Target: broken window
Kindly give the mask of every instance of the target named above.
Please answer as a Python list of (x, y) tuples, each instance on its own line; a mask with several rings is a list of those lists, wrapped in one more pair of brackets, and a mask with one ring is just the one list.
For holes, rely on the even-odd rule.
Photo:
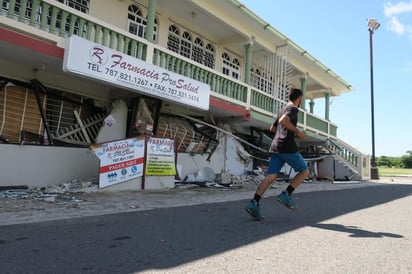
[[(37, 104), (35, 95), (31, 89), (24, 87), (15, 85), (9, 82), (0, 92), (0, 134), (10, 142), (19, 143), (22, 131), (26, 131), (34, 134), (34, 136), (42, 136), (44, 126), (41, 117)], [(41, 101), (45, 104), (45, 97), (41, 97)]]
[(163, 138), (170, 138), (175, 140), (177, 152), (183, 153), (200, 154), (213, 154), (219, 143), (219, 142), (216, 138), (217, 133), (216, 130), (203, 124), (201, 125), (187, 119), (172, 115), (162, 114), (159, 120), (156, 135), (156, 137)]
[(46, 130), (47, 127), (52, 138), (63, 143), (84, 144), (84, 142), (93, 141), (97, 135), (105, 115), (105, 111), (101, 108), (94, 106), (91, 100), (79, 95), (68, 93), (62, 91), (47, 89), (43, 86), (37, 80), (27, 83), (5, 79), (0, 79), (0, 86), (3, 87), (0, 92), (0, 134), (11, 143), (22, 143), (43, 144), (45, 139), (49, 139)]

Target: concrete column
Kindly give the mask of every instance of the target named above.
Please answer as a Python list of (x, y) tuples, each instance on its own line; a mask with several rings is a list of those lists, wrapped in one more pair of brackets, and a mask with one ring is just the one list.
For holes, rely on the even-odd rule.
[(310, 113), (313, 114), (314, 112), (314, 107), (315, 103), (312, 98), (309, 103), (310, 109)]
[(155, 25), (155, 15), (157, 4), (157, 0), (149, 0), (148, 12), (147, 19), (147, 23), (145, 35), (145, 39), (151, 42), (155, 42), (153, 38)]
[(251, 43), (245, 45), (246, 58), (245, 59), (245, 83), (250, 84), (251, 73), (252, 61), (252, 52), (253, 44)]
[(306, 110), (305, 102), (306, 100), (306, 85), (307, 75), (304, 75), (306, 76), (300, 78), (301, 86), (301, 88), (303, 95), (301, 106), (302, 109), (305, 110)]
[(330, 92), (328, 91), (329, 92), (325, 92), (324, 97), (325, 95), (325, 120), (326, 120), (330, 121), (329, 114), (330, 98)]

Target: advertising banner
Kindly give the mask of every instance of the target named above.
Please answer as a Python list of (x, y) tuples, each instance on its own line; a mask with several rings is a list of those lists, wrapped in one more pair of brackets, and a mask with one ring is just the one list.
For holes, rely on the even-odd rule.
[(154, 138), (147, 138), (147, 147), (145, 169), (145, 175), (148, 176), (152, 175), (159, 176), (171, 176), (176, 175), (175, 153), (174, 148), (174, 139)]
[(155, 96), (162, 99), (175, 102), (192, 107), (204, 110), (209, 110), (210, 86), (206, 84), (170, 71), (135, 58), (123, 53), (86, 40), (77, 36), (71, 36), (68, 40), (64, 55), (63, 70), (72, 73), (85, 77), (96, 79), (137, 92)]
[(126, 181), (134, 178), (143, 176), (144, 157), (145, 149), (145, 138), (132, 138), (101, 144), (91, 145), (90, 148), (100, 160), (99, 181), (99, 187), (102, 188)]

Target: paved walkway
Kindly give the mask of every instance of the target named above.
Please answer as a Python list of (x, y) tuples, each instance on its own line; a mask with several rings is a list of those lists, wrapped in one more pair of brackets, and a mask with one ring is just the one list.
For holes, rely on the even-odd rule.
[[(256, 188), (256, 184), (249, 184), (241, 187), (228, 188), (180, 187), (172, 189), (152, 191), (119, 191), (115, 192), (99, 191), (90, 193), (82, 192), (78, 193), (72, 192), (66, 193), (58, 199), (53, 200), (17, 197), (0, 197), (0, 225), (10, 225), (24, 223), (47, 221), (81, 217), (151, 209), (165, 207), (170, 207), (187, 206), (200, 204), (239, 200), (251, 198)], [(365, 187), (373, 186), (377, 184), (412, 184), (412, 177), (385, 177), (375, 181), (353, 182), (337, 182), (333, 183), (324, 181), (308, 183), (303, 183), (295, 192), (328, 191), (350, 188)], [(286, 183), (276, 183), (266, 192), (265, 197), (275, 196), (286, 187)]]

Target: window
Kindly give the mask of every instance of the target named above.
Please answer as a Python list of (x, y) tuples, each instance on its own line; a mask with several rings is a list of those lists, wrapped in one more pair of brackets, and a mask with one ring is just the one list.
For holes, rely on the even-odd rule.
[(204, 60), (204, 65), (205, 65), (210, 68), (214, 68), (215, 60), (215, 49), (213, 45), (209, 44), (207, 44), (204, 53), (205, 53)]
[(130, 5), (128, 9), (128, 14), (129, 32), (143, 38), (144, 36), (145, 31), (147, 23), (145, 19), (143, 18), (141, 10), (135, 5)]
[[(20, 11), (22, 5), (21, 0), (16, 0), (14, 4), (14, 13), (17, 19), (19, 17)], [(2, 5), (2, 9), (7, 12), (10, 8), (10, 1), (3, 1)], [(25, 13), (26, 18), (30, 18), (30, 16), (29, 14), (31, 10), (30, 8), (31, 6), (31, 1), (28, 1), (27, 6), (26, 15)]]
[[(142, 12), (137, 5), (130, 5), (128, 9), (128, 26), (129, 24), (128, 30), (129, 32), (138, 36), (144, 38), (145, 36), (147, 25), (147, 18), (144, 17)], [(155, 18), (154, 27), (153, 40), (156, 41), (157, 39), (158, 26), (158, 22), (157, 18)]]
[(180, 41), (180, 34), (179, 30), (175, 25), (171, 25), (169, 28), (169, 32), (168, 36), (167, 47), (168, 49), (174, 52), (179, 53)]
[(22, 5), (21, 1), (17, 0), (16, 2), (15, 0), (15, 4), (14, 11), (17, 16), (20, 12), (21, 6), (21, 3)]
[(230, 55), (228, 53), (224, 52), (222, 55), (222, 63), (223, 61), (222, 69), (222, 73), (231, 77), (235, 79), (239, 79), (240, 77), (240, 63), (238, 59), (236, 58), (231, 59)]
[(227, 53), (223, 53), (222, 55), (223, 63), (222, 69), (222, 73), (229, 76), (230, 72), (230, 58), (228, 54)]
[(191, 58), (192, 44), (192, 38), (190, 33), (186, 32), (184, 32), (182, 36), (180, 47), (180, 54), (188, 58)]
[(3, 1), (2, 6), (2, 10), (7, 11), (8, 11), (9, 7), (9, 5), (8, 1)]
[(233, 58), (232, 65), (233, 69), (232, 73), (232, 77), (236, 79), (239, 79), (240, 77), (240, 64), (239, 60), (235, 58), (234, 60)]
[(200, 38), (196, 38), (194, 42), (192, 54), (192, 58), (191, 59), (199, 63), (203, 63), (204, 50), (203, 47), (203, 42)]
[(290, 89), (289, 84), (280, 82), (278, 87), (276, 88), (278, 89), (277, 94), (277, 98), (281, 100), (286, 102), (288, 101), (289, 91)]
[[(26, 21), (25, 23), (28, 23), (31, 19), (33, 13), (34, 11), (36, 15), (35, 18), (35, 23), (39, 24), (41, 19), (41, 6), (37, 6), (37, 10), (33, 11), (33, 0), (28, 0), (26, 3), (25, 12), (24, 17)], [(16, 19), (20, 17), (20, 13), (22, 9), (22, 4), (25, 4), (20, 0), (16, 0), (14, 3), (14, 13), (15, 19)], [(3, 14), (7, 13), (10, 7), (10, 1), (6, 0), (6, 1), (0, 1), (1, 2), (2, 2), (2, 6), (0, 8), (0, 14), (1, 14), (3, 10)]]
[(57, 1), (66, 5), (77, 10), (87, 14), (89, 13), (89, 0), (57, 0)]
[(256, 68), (251, 70), (251, 85), (260, 90), (261, 90), (260, 84), (261, 74), (262, 74), (260, 70)]
[(175, 25), (169, 26), (169, 31), (167, 45), (168, 49), (192, 60), (196, 62), (204, 65), (211, 68), (214, 68), (215, 62), (215, 49), (213, 45), (209, 43), (205, 43), (204, 39), (197, 37), (193, 38), (193, 35), (189, 31), (185, 31), (181, 32), (179, 28)]
[(263, 68), (252, 68), (251, 73), (251, 85), (260, 90), (265, 92), (269, 94), (273, 94), (274, 92), (274, 88), (273, 81), (274, 83), (274, 78), (271, 74), (266, 72)]
[[(89, 0), (55, 0), (63, 4), (80, 11), (84, 13), (89, 13)], [(30, 20), (33, 10), (33, 0), (28, 0), (26, 5), (25, 17)], [(15, 3), (14, 9), (14, 13), (18, 16), (20, 12), (21, 6), (24, 2), (21, 0), (16, 0)], [(7, 11), (9, 10), (9, 7), (10, 1), (5, 0), (7, 1), (1, 1), (2, 3), (2, 10)], [(41, 8), (41, 6), (38, 6), (37, 14), (36, 18), (36, 22), (40, 22)]]
[(155, 17), (154, 28), (153, 37), (153, 41), (157, 41), (158, 27), (158, 22), (157, 17)]
[[(30, 19), (32, 15), (33, 11), (33, 4), (31, 0), (30, 0), (27, 2), (26, 17), (28, 19)], [(37, 13), (36, 20), (37, 22), (41, 22), (40, 21), (41, 8), (39, 7), (37, 9)], [(36, 12), (35, 10), (34, 12)]]

